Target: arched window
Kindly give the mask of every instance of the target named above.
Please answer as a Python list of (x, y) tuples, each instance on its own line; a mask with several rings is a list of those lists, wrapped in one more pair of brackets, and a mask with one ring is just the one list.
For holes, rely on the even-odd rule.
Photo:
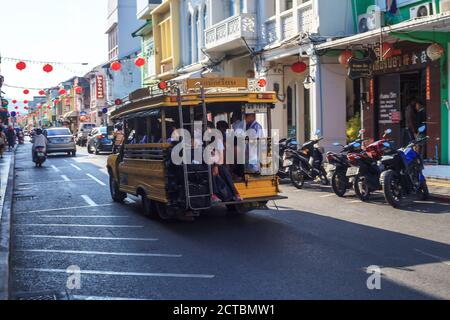
[(199, 16), (199, 12), (197, 10), (195, 14), (194, 27), (194, 35), (193, 54), (193, 62), (197, 62), (199, 59), (198, 50), (199, 52), (199, 33), (201, 29)]
[(188, 64), (192, 64), (193, 60), (193, 47), (192, 34), (193, 30), (192, 25), (192, 17), (190, 13), (188, 16)]

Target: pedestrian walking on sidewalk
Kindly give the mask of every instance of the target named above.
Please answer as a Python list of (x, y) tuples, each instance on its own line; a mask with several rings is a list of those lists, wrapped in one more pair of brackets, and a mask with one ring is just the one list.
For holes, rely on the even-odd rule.
[(3, 127), (1, 127), (0, 130), (0, 158), (3, 159), (4, 149), (5, 151), (6, 143), (7, 141), (6, 136), (3, 131)]
[(8, 149), (9, 151), (13, 150), (15, 146), (16, 134), (14, 128), (11, 126), (9, 126), (7, 132), (6, 131), (6, 136), (8, 144), (9, 149)]

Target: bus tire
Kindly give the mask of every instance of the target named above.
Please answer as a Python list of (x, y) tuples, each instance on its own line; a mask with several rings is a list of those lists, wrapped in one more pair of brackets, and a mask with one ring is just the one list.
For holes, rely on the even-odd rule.
[(121, 191), (120, 190), (118, 185), (112, 175), (110, 175), (110, 190), (111, 196), (114, 202), (121, 203), (123, 203), (127, 196), (127, 194)]
[(158, 218), (158, 214), (154, 204), (152, 200), (149, 199), (145, 193), (146, 192), (141, 192), (140, 197), (141, 197), (142, 209), (144, 215), (152, 219), (154, 219)]

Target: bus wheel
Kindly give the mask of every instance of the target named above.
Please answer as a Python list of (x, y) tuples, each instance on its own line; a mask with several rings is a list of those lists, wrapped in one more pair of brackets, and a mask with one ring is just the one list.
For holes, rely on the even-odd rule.
[(154, 219), (158, 217), (157, 211), (154, 204), (152, 200), (149, 199), (145, 193), (140, 194), (141, 197), (142, 207), (142, 208), (144, 215), (152, 219)]
[(227, 215), (233, 217), (238, 216), (242, 216), (247, 214), (250, 211), (247, 206), (246, 208), (244, 205), (227, 205), (227, 211), (228, 209)]
[(173, 212), (173, 210), (170, 210), (165, 203), (156, 202), (155, 207), (156, 205), (156, 210), (161, 220), (165, 220), (166, 221), (174, 219), (175, 215)]
[(123, 192), (121, 192), (117, 183), (113, 177), (114, 176), (110, 175), (110, 190), (111, 196), (114, 202), (123, 203), (127, 196), (127, 194)]

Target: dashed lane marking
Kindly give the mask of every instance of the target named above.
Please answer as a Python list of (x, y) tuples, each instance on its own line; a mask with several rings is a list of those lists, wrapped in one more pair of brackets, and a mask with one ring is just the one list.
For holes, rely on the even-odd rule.
[(73, 295), (71, 296), (73, 300), (86, 301), (150, 301), (154, 299), (149, 299), (129, 298), (114, 297), (102, 296), (96, 296), (78, 295)]
[(63, 250), (35, 249), (25, 249), (23, 250), (17, 250), (18, 252), (33, 253), (48, 253), (61, 254), (84, 255), (117, 256), (150, 257), (176, 258), (182, 258), (182, 255), (174, 254), (168, 254), (146, 253), (138, 253), (116, 252), (111, 252), (89, 251)]
[(415, 251), (423, 255), (433, 258), (438, 261), (448, 266), (450, 266), (450, 261), (446, 260), (445, 258), (434, 255), (423, 251), (418, 249), (415, 249)]
[(152, 242), (159, 241), (159, 239), (151, 238), (133, 238), (101, 237), (97, 237), (75, 236), (61, 236), (39, 235), (16, 235), (19, 237), (25, 238), (46, 239), (70, 240), (94, 240), (115, 241), (121, 241)]
[(55, 165), (51, 165), (51, 166), (55, 172), (60, 172), (60, 168), (59, 170)]
[(105, 182), (104, 184), (103, 182), (92, 175), (91, 174), (87, 174), (87, 176), (91, 178), (91, 179), (95, 181), (99, 184), (103, 186), (106, 186)]
[(135, 229), (140, 228), (144, 228), (144, 226), (128, 225), (91, 225), (71, 224), (15, 224), (15, 226), (21, 227), (69, 227), (90, 228), (130, 228)]
[[(82, 275), (88, 275), (111, 276), (118, 276), (141, 277), (152, 277), (175, 278), (182, 278), (205, 279), (214, 279), (216, 275), (196, 274), (187, 274), (165, 273), (149, 273), (127, 272), (99, 271), (93, 270), (81, 270), (80, 273)], [(67, 270), (63, 269), (50, 269), (28, 268), (15, 268), (16, 271), (32, 272), (47, 273), (58, 273), (67, 274)]]
[(76, 165), (72, 164), (71, 165), (72, 167), (79, 171), (82, 171), (82, 169)]
[(65, 175), (61, 175), (62, 179), (65, 181), (70, 182), (71, 180)]
[[(28, 211), (19, 212), (15, 213), (16, 215), (21, 214), (29, 214), (38, 213), (53, 212), (71, 210), (84, 209), (91, 208), (95, 208), (90, 205), (88, 206), (82, 206), (70, 207), (62, 208), (44, 209), (40, 210)], [(102, 204), (100, 205), (95, 206), (97, 207), (104, 207), (113, 206), (113, 204)]]
[(326, 198), (333, 197), (336, 195), (334, 194), (326, 194), (328, 195), (323, 195), (319, 197), (321, 198)]
[(105, 216), (85, 215), (37, 215), (36, 218), (91, 218), (95, 219), (100, 218), (104, 219), (109, 218), (107, 219), (122, 218), (132, 218), (129, 216), (112, 216), (114, 215)]
[(98, 206), (89, 196), (85, 195), (81, 195), (81, 196), (88, 205), (92, 207), (96, 207)]
[[(66, 182), (65, 180), (57, 180), (53, 181), (44, 181), (28, 183), (21, 183), (20, 182), (19, 187), (22, 186), (36, 185), (41, 184), (52, 184)], [(89, 181), (93, 181), (90, 179), (73, 179), (75, 180), (71, 180), (71, 182), (76, 182)]]

